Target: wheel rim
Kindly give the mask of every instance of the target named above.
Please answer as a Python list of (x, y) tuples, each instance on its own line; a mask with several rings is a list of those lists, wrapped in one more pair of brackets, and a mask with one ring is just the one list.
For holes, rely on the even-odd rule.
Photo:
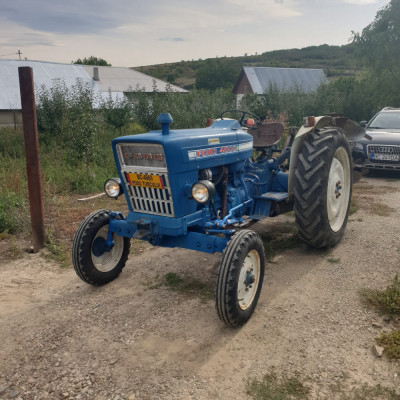
[(251, 250), (246, 256), (241, 268), (239, 278), (237, 291), (239, 307), (243, 310), (245, 310), (251, 306), (256, 295), (259, 284), (261, 267), (260, 266), (260, 256), (256, 250)]
[(344, 147), (340, 147), (336, 151), (331, 164), (328, 181), (327, 196), (327, 201), (328, 217), (330, 226), (333, 231), (337, 232), (341, 229), (346, 218), (349, 201), (351, 180), (350, 179), (350, 163), (347, 151)]
[[(104, 247), (107, 239), (108, 231), (108, 224), (99, 230), (96, 235), (93, 241), (91, 255), (92, 261), (96, 269), (102, 272), (108, 272), (115, 268), (121, 258), (123, 253), (124, 243), (124, 238), (115, 234), (113, 238), (115, 244), (110, 251), (104, 251)], [(103, 249), (100, 247), (103, 246)]]

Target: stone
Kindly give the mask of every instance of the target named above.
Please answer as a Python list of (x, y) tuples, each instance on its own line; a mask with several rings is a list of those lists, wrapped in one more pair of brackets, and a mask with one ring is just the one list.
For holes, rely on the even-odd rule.
[(0, 395), (3, 395), (6, 391), (8, 387), (7, 385), (0, 385)]
[(380, 346), (376, 345), (374, 345), (372, 349), (375, 356), (378, 357), (382, 357), (384, 350), (384, 348)]
[(14, 390), (9, 393), (9, 398), (13, 398), (17, 397), (20, 393), (20, 391), (18, 390)]
[(383, 327), (378, 323), (376, 322), (373, 322), (372, 325), (372, 327), (380, 329)]

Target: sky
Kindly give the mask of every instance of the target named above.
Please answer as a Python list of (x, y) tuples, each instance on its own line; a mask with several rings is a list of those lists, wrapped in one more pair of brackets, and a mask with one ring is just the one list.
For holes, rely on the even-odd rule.
[(82, 0), (0, 0), (0, 59), (18, 59), (17, 51), (21, 50), (23, 59), (68, 63), (81, 58), (92, 56), (103, 58), (114, 66), (130, 67), (209, 58), (261, 53), (273, 50), (299, 48), (322, 44), (344, 45), (350, 42), (352, 31), (359, 32), (374, 20), (377, 11), (387, 4), (390, 0)]

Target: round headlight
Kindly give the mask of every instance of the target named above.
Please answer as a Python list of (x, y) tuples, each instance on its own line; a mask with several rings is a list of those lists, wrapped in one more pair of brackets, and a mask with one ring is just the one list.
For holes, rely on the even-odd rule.
[(120, 180), (119, 178), (113, 178), (106, 181), (104, 187), (105, 192), (108, 196), (112, 198), (116, 198), (120, 196), (122, 193), (122, 189), (121, 185)]
[(215, 188), (212, 182), (205, 180), (204, 181), (200, 181), (196, 183), (192, 186), (191, 193), (194, 200), (200, 203), (205, 203), (209, 200), (212, 199), (215, 192)]

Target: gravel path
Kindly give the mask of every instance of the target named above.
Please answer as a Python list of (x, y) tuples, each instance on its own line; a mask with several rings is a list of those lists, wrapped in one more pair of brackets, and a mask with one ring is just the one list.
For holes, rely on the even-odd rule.
[[(309, 399), (340, 399), (366, 384), (372, 387), (378, 384), (394, 390), (400, 386), (400, 364), (373, 354), (374, 338), (385, 330), (399, 329), (398, 322), (389, 321), (361, 304), (358, 291), (363, 288), (385, 288), (399, 271), (400, 238), (400, 181), (381, 176), (374, 178), (364, 178), (356, 184), (354, 196), (359, 211), (351, 215), (345, 237), (338, 246), (328, 251), (315, 251), (304, 245), (282, 252), (267, 264), (263, 289), (255, 314), (243, 328), (234, 330), (225, 327), (217, 317), (212, 298), (172, 291), (162, 284), (162, 277), (169, 272), (205, 283), (207, 288), (213, 288), (219, 255), (210, 255), (179, 249), (174, 250), (135, 245), (127, 265), (120, 278), (104, 287), (95, 288), (81, 282), (70, 267), (63, 269), (45, 259), (44, 254), (25, 254), (23, 258), (0, 261), (0, 399), (94, 399), (98, 400), (171, 399), (246, 399), (246, 382), (272, 372), (282, 377), (296, 377), (310, 389)], [(260, 233), (271, 232), (293, 223), (293, 216), (281, 216), (253, 226)]]

